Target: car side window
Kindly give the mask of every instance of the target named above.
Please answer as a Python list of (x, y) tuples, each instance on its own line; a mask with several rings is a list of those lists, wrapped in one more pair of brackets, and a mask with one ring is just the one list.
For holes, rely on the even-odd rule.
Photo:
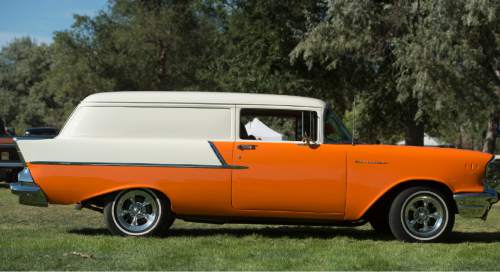
[(245, 140), (269, 141), (273, 142), (278, 141), (301, 141), (307, 137), (312, 141), (317, 141), (317, 121), (318, 123), (317, 113), (313, 111), (287, 110), (272, 109), (241, 109), (240, 113), (239, 138)]

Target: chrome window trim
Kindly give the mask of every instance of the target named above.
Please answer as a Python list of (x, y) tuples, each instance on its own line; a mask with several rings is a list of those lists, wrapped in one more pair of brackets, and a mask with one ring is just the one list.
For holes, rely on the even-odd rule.
[(244, 142), (267, 143), (276, 143), (291, 144), (304, 143), (301, 141), (266, 141), (247, 139), (240, 139), (240, 130), (241, 110), (249, 109), (262, 110), (276, 110), (303, 111), (316, 112), (317, 117), (316, 122), (317, 120), (316, 129), (317, 137), (316, 141), (311, 141), (311, 143), (317, 144), (321, 144), (324, 142), (323, 135), (323, 123), (324, 107), (300, 106), (278, 105), (256, 104), (236, 104), (235, 112), (236, 116), (235, 121), (235, 136), (236, 142)]

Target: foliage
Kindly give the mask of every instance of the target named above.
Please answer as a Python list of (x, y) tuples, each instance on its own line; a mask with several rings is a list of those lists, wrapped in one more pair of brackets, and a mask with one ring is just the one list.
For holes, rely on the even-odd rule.
[(182, 1), (174, 5), (166, 1), (144, 2), (138, 1), (118, 0), (111, 1), (109, 10), (100, 12), (96, 17), (75, 16), (75, 22), (70, 30), (56, 33), (53, 46), (54, 64), (42, 86), (33, 90), (33, 102), (42, 101), (39, 107), (45, 107), (45, 117), (48, 122), (60, 126), (71, 111), (80, 100), (93, 93), (105, 91), (138, 90), (165, 90), (182, 89), (197, 84), (196, 76), (197, 66), (204, 52), (204, 41), (205, 25), (196, 17), (193, 1)]
[(310, 0), (276, 1), (252, 0), (108, 0), (108, 7), (93, 17), (75, 15), (72, 28), (55, 33), (52, 45), (37, 45), (28, 38), (17, 40), (2, 49), (0, 55), (0, 117), (19, 130), (28, 126), (50, 125), (60, 127), (73, 109), (84, 97), (96, 92), (130, 90), (191, 90), (247, 92), (287, 94), (317, 97), (332, 103), (334, 109), (351, 123), (353, 116), (352, 102), (356, 99), (356, 127), (362, 141), (370, 143), (393, 143), (403, 137), (411, 144), (421, 144), (424, 132), (464, 147), (479, 147), (491, 113), (500, 113), (498, 97), (494, 91), (500, 89), (500, 18), (500, 1), (456, 0), (433, 1), (413, 0), (384, 1)]
[(15, 124), (19, 127), (25, 127), (29, 125), (40, 125), (44, 122), (38, 115), (34, 113), (29, 102), (29, 96), (31, 89), (41, 83), (45, 77), (51, 65), (50, 48), (46, 45), (38, 45), (28, 38), (15, 39), (8, 47), (1, 48), (0, 54), (0, 106), (0, 118), (4, 119), (7, 126)]
[(217, 87), (224, 91), (289, 94), (312, 96), (327, 98), (335, 98), (335, 95), (330, 94), (334, 81), (321, 71), (307, 71), (306, 67), (299, 65), (293, 66), (289, 60), (289, 53), (299, 42), (308, 25), (318, 21), (321, 13), (325, 11), (321, 1), (301, 0), (286, 2), (278, 1), (250, 0), (248, 1), (232, 1), (230, 6), (226, 5), (227, 21), (223, 25), (223, 29), (215, 38), (216, 53), (211, 61), (207, 70), (207, 76), (214, 79)]
[[(363, 136), (387, 138), (395, 131), (405, 131), (406, 140), (413, 144), (421, 144), (424, 129), (431, 131), (440, 129), (440, 125), (454, 121), (457, 117), (474, 119), (479, 108), (498, 105), (498, 98), (494, 92), (500, 85), (495, 71), (499, 69), (499, 53), (498, 39), (500, 20), (500, 3), (496, 1), (469, 1), (465, 0), (427, 1), (365, 1), (331, 0), (327, 18), (309, 31), (306, 38), (296, 47), (292, 54), (293, 59), (304, 59), (309, 67), (320, 66), (345, 79), (345, 87), (357, 91), (362, 105)], [(350, 70), (356, 73), (344, 73)]]

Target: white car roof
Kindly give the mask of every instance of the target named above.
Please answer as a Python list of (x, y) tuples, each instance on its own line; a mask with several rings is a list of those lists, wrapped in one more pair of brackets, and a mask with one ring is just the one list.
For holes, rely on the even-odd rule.
[(312, 98), (295, 96), (266, 94), (244, 93), (214, 92), (187, 92), (165, 91), (126, 91), (122, 92), (111, 92), (97, 93), (89, 96), (83, 100), (83, 103), (181, 103), (204, 104), (224, 104), (257, 105), (269, 105), (292, 106), (315, 107), (321, 108), (325, 106), (325, 102), (321, 100)]

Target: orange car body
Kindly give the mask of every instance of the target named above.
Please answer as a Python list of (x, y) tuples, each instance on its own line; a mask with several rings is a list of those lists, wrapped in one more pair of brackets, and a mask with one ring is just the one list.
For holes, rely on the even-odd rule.
[(179, 215), (247, 217), (261, 217), (345, 220), (354, 221), (360, 219), (371, 206), (393, 187), (412, 181), (429, 181), (441, 183), (454, 193), (483, 192), (482, 179), (486, 163), (491, 159), (491, 155), (477, 152), (438, 148), (426, 148), (368, 145), (321, 145), (314, 149), (296, 144), (289, 146), (278, 143), (261, 143), (257, 145), (258, 155), (233, 148), (240, 142), (219, 142), (215, 144), (226, 162), (230, 164), (248, 167), (243, 169), (193, 168), (134, 166), (106, 166), (27, 164), (37, 183), (47, 195), (50, 204), (73, 204), (121, 190), (133, 188), (150, 188), (161, 192), (170, 199), (173, 212)]
[[(251, 96), (253, 103), (248, 103), (248, 96), (235, 94), (213, 101), (211, 96), (192, 94), (198, 101), (188, 101), (198, 110), (206, 102), (207, 111), (201, 114), (215, 118), (227, 113), (227, 139), (207, 139), (164, 146), (160, 139), (156, 145), (145, 139), (138, 142), (125, 138), (102, 140), (108, 136), (108, 127), (99, 128), (103, 134), (94, 138), (79, 132), (80, 127), (88, 128), (83, 117), (72, 117), (57, 139), (33, 142), (23, 141), (18, 142), (34, 181), (40, 188), (48, 202), (54, 204), (68, 204), (85, 203), (125, 189), (147, 188), (160, 192), (169, 199), (173, 213), (180, 217), (263, 218), (339, 221), (355, 222), (362, 219), (373, 205), (397, 187), (412, 183), (432, 183), (448, 189), (451, 194), (483, 193), (485, 168), (493, 155), (450, 148), (352, 144), (348, 143), (327, 143), (323, 124), (326, 105), (322, 102), (293, 98)], [(314, 113), (318, 136), (309, 144), (296, 141), (277, 142), (242, 139), (238, 136), (239, 112), (246, 108), (300, 110)], [(113, 96), (118, 102), (104, 95), (85, 100), (80, 107), (95, 107), (101, 110), (108, 102), (111, 112), (119, 102), (123, 110), (120, 116), (135, 110), (142, 104), (159, 103), (163, 94), (150, 94), (150, 100), (124, 93)], [(183, 94), (170, 94), (163, 102), (190, 114), (183, 101)], [(176, 162), (158, 162), (152, 160), (160, 152)], [(110, 112), (99, 112), (99, 117), (105, 119)], [(132, 151), (123, 150), (128, 146), (139, 146)], [(226, 134), (221, 132), (213, 138), (224, 138)], [(222, 113), (212, 112), (215, 106)], [(86, 112), (82, 116), (91, 116), (92, 112)], [(128, 153), (138, 153), (135, 158)], [(199, 126), (206, 125), (206, 119)], [(205, 158), (196, 161), (197, 156)], [(197, 120), (197, 116), (187, 120)], [(167, 129), (165, 133), (175, 133)], [(154, 106), (151, 115), (158, 106)]]

